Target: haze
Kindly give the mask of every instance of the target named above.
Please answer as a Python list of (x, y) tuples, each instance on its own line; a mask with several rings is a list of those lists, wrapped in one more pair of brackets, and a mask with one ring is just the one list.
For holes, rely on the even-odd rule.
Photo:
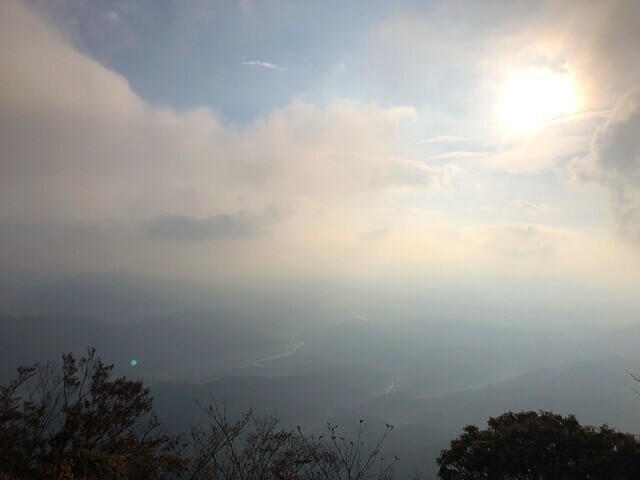
[[(319, 421), (339, 407), (454, 433), (462, 417), (447, 425), (439, 402), (411, 406), (381, 400), (398, 391), (412, 399), (432, 398), (511, 379), (527, 384), (540, 368), (560, 368), (552, 375), (581, 378), (567, 362), (599, 361), (596, 371), (618, 373), (617, 393), (630, 390), (625, 371), (636, 369), (640, 279), (640, 4), (636, 0), (335, 2), (224, 0), (173, 1), (7, 0), (0, 2), (0, 293), (6, 377), (19, 364), (94, 345), (106, 359), (155, 381), (207, 382), (256, 376), (285, 382), (321, 369), (327, 398), (292, 408), (300, 417)], [(588, 419), (633, 429), (633, 396), (584, 412)], [(585, 392), (577, 388), (572, 394), (548, 393), (560, 410)], [(228, 394), (256, 386), (213, 386)], [(265, 393), (264, 406), (282, 405)]]

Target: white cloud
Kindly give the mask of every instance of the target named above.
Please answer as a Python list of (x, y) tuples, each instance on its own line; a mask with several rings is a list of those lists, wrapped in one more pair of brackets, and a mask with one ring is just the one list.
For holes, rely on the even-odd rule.
[(558, 210), (554, 207), (549, 205), (532, 202), (523, 200), (514, 200), (509, 203), (509, 208), (516, 212), (526, 214), (533, 215), (545, 212), (555, 211)]
[[(440, 126), (482, 141), (484, 145), (500, 146), (499, 152), (486, 158), (483, 167), (515, 173), (533, 173), (552, 169), (572, 155), (582, 155), (587, 149), (593, 129), (616, 99), (632, 86), (640, 84), (640, 64), (634, 60), (640, 40), (640, 33), (635, 20), (640, 16), (640, 3), (635, 0), (615, 0), (604, 2), (588, 0), (577, 6), (571, 2), (500, 2), (500, 8), (488, 8), (462, 1), (438, 2), (423, 15), (418, 10), (398, 8), (396, 14), (384, 20), (372, 34), (368, 44), (375, 46), (366, 58), (370, 61), (367, 84), (377, 83), (381, 91), (394, 93), (394, 98), (406, 99), (416, 105), (432, 107), (439, 115)], [(545, 129), (529, 138), (507, 138), (496, 111), (504, 82), (512, 72), (532, 67), (570, 73), (575, 80), (576, 95), (579, 111), (550, 122)], [(458, 140), (456, 136), (444, 135), (423, 140), (417, 144), (443, 144)]]
[(605, 124), (596, 131), (589, 154), (583, 158), (572, 163), (570, 168), (579, 178), (598, 182), (608, 190), (613, 214), (620, 232), (629, 238), (640, 242), (640, 88), (635, 88), (626, 93), (617, 103)]
[[(399, 24), (384, 38), (403, 42), (388, 44), (389, 54), (399, 57), (392, 69), (383, 55), (375, 58), (394, 89), (398, 72), (419, 84), (418, 90), (435, 97), (441, 93), (457, 102), (451, 111), (434, 107), (432, 123), (415, 125), (410, 136), (400, 130), (420, 117), (412, 107), (383, 108), (358, 101), (335, 100), (321, 106), (296, 101), (242, 127), (227, 124), (208, 108), (178, 110), (147, 103), (131, 89), (126, 79), (78, 51), (19, 2), (0, 2), (0, 163), (0, 265), (51, 265), (53, 269), (102, 270), (146, 268), (148, 273), (166, 270), (169, 276), (179, 269), (185, 276), (228, 275), (262, 272), (278, 275), (286, 267), (301, 275), (372, 272), (387, 280), (392, 272), (456, 276), (474, 270), (479, 277), (500, 270), (510, 274), (513, 261), (521, 266), (529, 256), (534, 269), (540, 258), (558, 260), (556, 234), (540, 226), (510, 226), (463, 236), (460, 226), (481, 220), (460, 212), (485, 193), (468, 194), (495, 169), (517, 173), (549, 171), (561, 159), (584, 151), (587, 127), (576, 128), (577, 121), (554, 125), (523, 142), (505, 145), (481, 129), (469, 129), (452, 116), (478, 113), (473, 104), (480, 87), (463, 84), (451, 89), (442, 72), (455, 71), (469, 79), (480, 70), (478, 60), (467, 46), (480, 37), (473, 29), (445, 32), (444, 37), (429, 37), (428, 45), (410, 48), (424, 33), (424, 22), (416, 22), (410, 33)], [(413, 156), (417, 131), (469, 132), (469, 139), (448, 135), (423, 140), (439, 150), (461, 147), (458, 142), (481, 138), (481, 149), (501, 144), (500, 151), (449, 151), (433, 158), (468, 158), (477, 168), (457, 192), (445, 188), (442, 199), (432, 197), (461, 170), (451, 165), (434, 167)], [(584, 264), (583, 257), (597, 257), (584, 247), (578, 260), (563, 271), (568, 275)], [(274, 71), (285, 67), (253, 59), (244, 64)], [(263, 217), (270, 205), (289, 214), (278, 220)], [(522, 202), (511, 205), (514, 209), (534, 212), (539, 205)], [(417, 75), (406, 73), (404, 59), (423, 68)], [(599, 247), (604, 266), (611, 245)], [(515, 197), (507, 193), (500, 206)], [(432, 63), (443, 67), (431, 74)], [(498, 255), (486, 255), (490, 245)]]
[(457, 159), (472, 158), (485, 157), (492, 154), (492, 152), (486, 152), (464, 151), (453, 151), (451, 152), (447, 152), (440, 154), (435, 155), (428, 157), (431, 159)]
[(547, 257), (553, 253), (556, 234), (549, 230), (539, 226), (533, 225), (507, 225), (491, 229), (489, 238), (486, 245), (489, 249), (493, 250), (502, 255), (517, 257)]
[(583, 154), (588, 149), (591, 124), (558, 124), (547, 127), (534, 134), (522, 138), (516, 139), (511, 143), (506, 144), (499, 150), (480, 156), (479, 162), (484, 169), (503, 171), (515, 174), (530, 173), (536, 173), (553, 170), (562, 160), (566, 161), (571, 158)]
[(259, 61), (242, 61), (241, 63), (242, 65), (253, 66), (259, 66), (267, 69), (271, 69), (280, 71), (284, 71), (288, 69), (285, 67), (281, 67), (275, 64), (269, 62)]
[(422, 144), (443, 143), (453, 143), (466, 142), (472, 139), (463, 137), (451, 135), (443, 135), (439, 136), (425, 139), (417, 142), (418, 145)]
[[(37, 231), (48, 231), (47, 241), (39, 245), (29, 228), (13, 228), (11, 255), (27, 263), (67, 262), (64, 266), (110, 269), (127, 268), (142, 262), (163, 265), (169, 257), (175, 266), (212, 270), (201, 261), (202, 250), (168, 254), (162, 241), (151, 247), (140, 233), (139, 226), (161, 222), (160, 233), (175, 233), (177, 224), (203, 240), (219, 238), (226, 217), (237, 212), (247, 212), (231, 222), (235, 233), (247, 228), (270, 206), (292, 213), (299, 232), (311, 232), (316, 227), (313, 215), (361, 196), (383, 198), (387, 189), (408, 188), (428, 191), (446, 183), (453, 170), (430, 167), (398, 154), (397, 133), (399, 124), (416, 114), (410, 107), (384, 108), (338, 100), (322, 107), (296, 102), (242, 128), (226, 125), (209, 109), (199, 108), (181, 111), (149, 104), (134, 93), (124, 78), (71, 47), (59, 34), (17, 1), (0, 3), (0, 143), (3, 149), (0, 182), (0, 225), (37, 225)], [(247, 245), (229, 245), (230, 253), (211, 260), (221, 269), (256, 268), (255, 257), (266, 251), (269, 240), (255, 235)], [(287, 231), (285, 222), (265, 231), (276, 236)], [(29, 241), (19, 241), (20, 231), (29, 236)], [(69, 234), (80, 229), (83, 235)], [(257, 250), (254, 242), (264, 242)], [(269, 260), (279, 257), (271, 252)]]

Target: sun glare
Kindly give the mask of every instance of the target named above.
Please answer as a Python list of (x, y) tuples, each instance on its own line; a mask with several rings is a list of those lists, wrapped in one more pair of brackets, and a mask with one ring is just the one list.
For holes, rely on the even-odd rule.
[(505, 130), (512, 134), (523, 134), (530, 133), (542, 127), (549, 122), (575, 112), (577, 108), (577, 101), (573, 78), (569, 73), (557, 73), (545, 68), (530, 67), (525, 70), (512, 73), (507, 80), (502, 88), (497, 109), (497, 114)]

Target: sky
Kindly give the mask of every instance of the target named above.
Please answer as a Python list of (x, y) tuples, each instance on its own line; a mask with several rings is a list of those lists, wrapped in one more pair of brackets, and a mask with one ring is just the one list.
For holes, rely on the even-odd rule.
[(640, 283), (640, 32), (640, 4), (636, 0), (510, 1), (383, 1), (121, 0), (4, 0), (0, 5), (0, 264), (3, 282), (79, 272), (123, 271), (161, 277), (244, 283), (277, 279), (319, 279), (367, 283), (399, 292), (422, 286), (462, 285), (499, 294), (508, 285), (523, 285), (532, 306), (539, 291), (557, 308), (598, 296), (608, 307), (633, 308)]

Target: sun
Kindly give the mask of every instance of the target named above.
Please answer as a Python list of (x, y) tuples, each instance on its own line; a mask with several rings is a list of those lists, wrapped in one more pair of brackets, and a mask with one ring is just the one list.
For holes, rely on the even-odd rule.
[(574, 80), (571, 74), (567, 72), (555, 72), (546, 68), (531, 66), (526, 69), (512, 72), (507, 79), (501, 90), (496, 111), (498, 117), (505, 131), (511, 134), (526, 134), (534, 132), (550, 122), (576, 112), (577, 108), (577, 98)]

